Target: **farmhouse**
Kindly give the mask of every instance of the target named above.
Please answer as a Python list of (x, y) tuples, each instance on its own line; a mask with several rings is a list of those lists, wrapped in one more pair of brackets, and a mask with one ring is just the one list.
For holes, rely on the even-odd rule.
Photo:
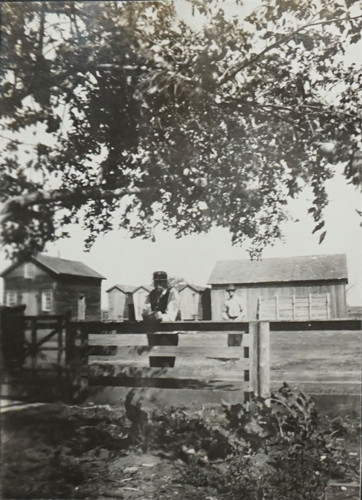
[(4, 280), (4, 290), (5, 302), (6, 306), (26, 305), (25, 315), (54, 314), (64, 314), (70, 312), (73, 319), (82, 320), (99, 320), (101, 316), (101, 283), (104, 277), (86, 265), (81, 262), (69, 260), (43, 255), (38, 255), (25, 262), (17, 263), (10, 266), (1, 273)]
[(240, 260), (218, 261), (209, 279), (211, 287), (211, 302), (212, 320), (221, 320), (227, 285), (232, 284), (236, 286), (236, 293), (241, 299), (245, 306), (246, 318), (250, 320), (257, 319), (294, 319), (343, 318), (347, 317), (346, 288), (348, 280), (346, 255), (323, 255), (265, 259), (261, 261)]

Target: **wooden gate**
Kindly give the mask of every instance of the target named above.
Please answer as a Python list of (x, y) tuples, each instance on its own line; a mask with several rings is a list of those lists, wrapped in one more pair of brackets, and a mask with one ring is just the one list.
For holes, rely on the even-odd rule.
[(65, 316), (56, 315), (24, 316), (24, 308), (3, 308), (1, 321), (2, 353), (4, 361), (5, 373), (12, 376), (15, 373), (32, 371), (32, 373), (44, 371), (62, 371), (65, 366), (65, 328), (67, 320)]
[(25, 370), (30, 369), (34, 372), (51, 371), (55, 371), (61, 374), (65, 366), (65, 344), (64, 346), (66, 317), (58, 315), (41, 315), (37, 316), (24, 316), (24, 357), (25, 355), (24, 366)]
[(181, 390), (194, 391), (195, 397), (200, 398), (200, 392), (218, 394), (224, 399), (229, 394), (235, 393), (239, 399), (248, 399), (251, 393), (265, 395), (269, 395), (269, 329), (263, 329), (263, 322), (239, 323), (202, 321), (150, 324), (144, 322), (132, 323), (70, 322), (67, 331), (67, 352), (71, 353), (66, 365), (77, 367), (78, 381), (86, 379), (90, 387), (123, 387), (154, 388), (160, 391), (164, 389)]

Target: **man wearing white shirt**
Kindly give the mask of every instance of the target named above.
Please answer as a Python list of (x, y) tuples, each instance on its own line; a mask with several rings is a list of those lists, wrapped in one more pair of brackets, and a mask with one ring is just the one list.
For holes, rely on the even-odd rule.
[(236, 286), (229, 284), (226, 289), (227, 296), (224, 305), (222, 316), (224, 320), (231, 321), (243, 321), (246, 317), (245, 308), (240, 297), (235, 294)]

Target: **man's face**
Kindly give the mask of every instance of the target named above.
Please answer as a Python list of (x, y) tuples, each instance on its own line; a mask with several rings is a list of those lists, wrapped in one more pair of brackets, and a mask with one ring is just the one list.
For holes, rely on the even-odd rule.
[(154, 283), (155, 288), (158, 292), (162, 292), (163, 290), (167, 288), (167, 281), (161, 280), (155, 280)]
[(231, 289), (232, 290), (228, 290), (228, 293), (230, 299), (234, 294), (235, 290)]

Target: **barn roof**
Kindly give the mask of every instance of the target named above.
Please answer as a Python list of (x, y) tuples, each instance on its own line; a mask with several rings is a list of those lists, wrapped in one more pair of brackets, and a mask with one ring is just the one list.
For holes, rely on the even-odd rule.
[[(40, 254), (35, 257), (31, 257), (29, 261), (34, 263), (56, 275), (69, 275), (83, 277), (102, 279), (106, 278), (82, 262), (58, 258)], [(1, 273), (1, 276), (5, 276), (22, 263), (15, 263), (10, 266)]]
[(220, 284), (241, 284), (281, 282), (317, 281), (330, 280), (348, 280), (346, 255), (342, 254), (335, 254), (333, 255), (320, 255), (264, 259), (260, 261), (238, 260), (218, 261), (209, 279), (208, 283), (213, 285)]

